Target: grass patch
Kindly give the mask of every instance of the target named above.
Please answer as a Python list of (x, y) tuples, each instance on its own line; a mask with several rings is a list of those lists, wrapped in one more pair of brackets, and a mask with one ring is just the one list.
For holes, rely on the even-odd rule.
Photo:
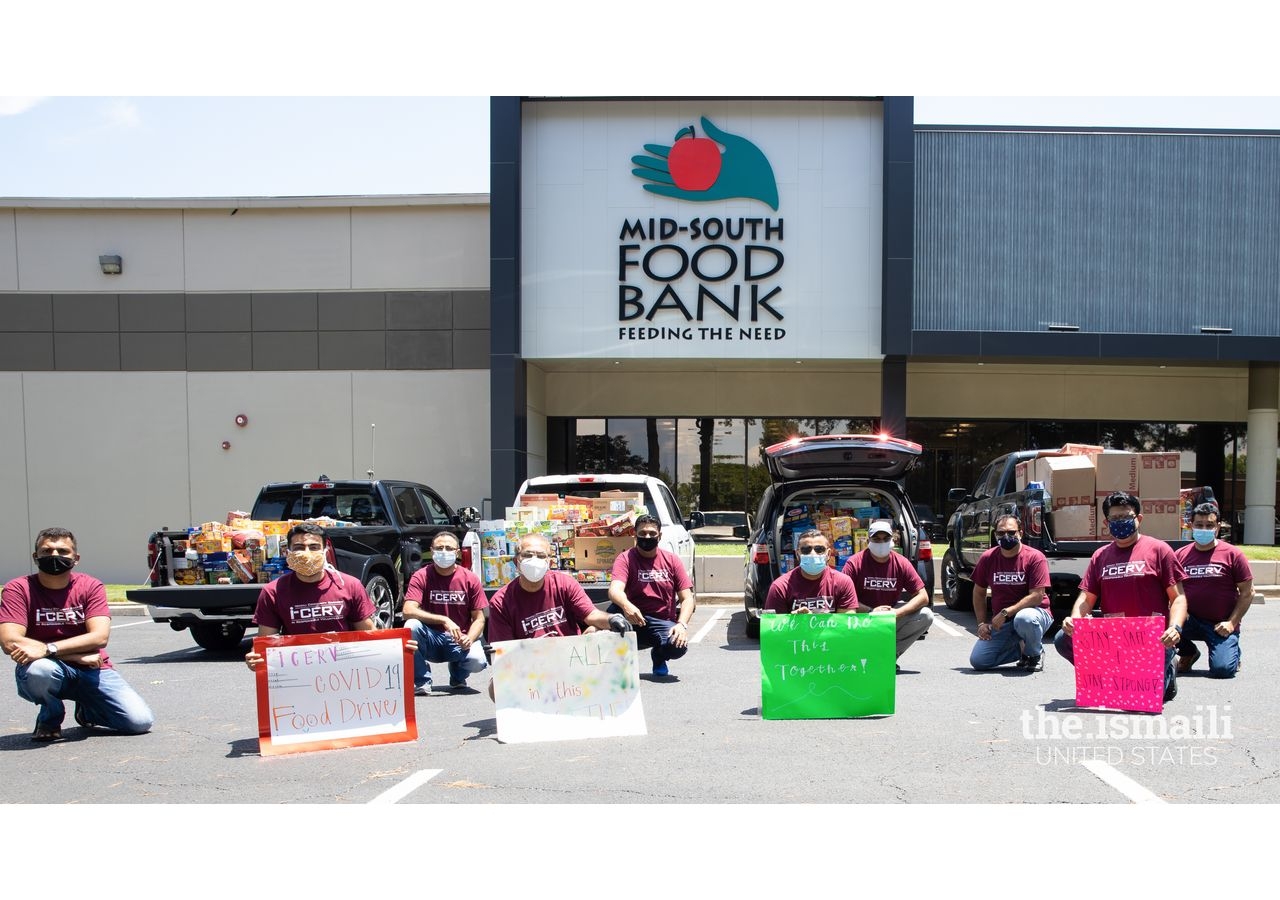
[(695, 557), (702, 557), (715, 556), (720, 557), (745, 557), (748, 545), (741, 542), (706, 542), (695, 544)]

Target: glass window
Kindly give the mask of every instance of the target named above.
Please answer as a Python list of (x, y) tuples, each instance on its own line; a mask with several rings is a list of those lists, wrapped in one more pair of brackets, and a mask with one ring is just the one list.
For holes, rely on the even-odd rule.
[(390, 488), (392, 497), (397, 506), (402, 522), (407, 525), (418, 525), (431, 524), (415, 489), (408, 486), (399, 486)]
[(430, 524), (449, 524), (450, 516), (443, 501), (428, 491), (419, 490), (419, 496), (422, 504), (425, 509)]

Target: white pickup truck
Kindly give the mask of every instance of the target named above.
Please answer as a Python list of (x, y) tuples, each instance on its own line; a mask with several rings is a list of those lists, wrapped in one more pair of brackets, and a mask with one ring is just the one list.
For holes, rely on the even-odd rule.
[[(689, 523), (684, 520), (670, 488), (661, 480), (655, 477), (635, 474), (572, 474), (538, 476), (527, 480), (522, 484), (512, 505), (519, 507), (525, 494), (553, 494), (595, 498), (607, 491), (643, 492), (646, 509), (660, 520), (661, 526), (660, 547), (680, 557), (692, 580), (695, 574), (694, 541), (689, 532)], [(607, 603), (607, 584), (586, 584), (582, 587), (597, 606)], [(486, 591), (492, 595), (496, 589)]]

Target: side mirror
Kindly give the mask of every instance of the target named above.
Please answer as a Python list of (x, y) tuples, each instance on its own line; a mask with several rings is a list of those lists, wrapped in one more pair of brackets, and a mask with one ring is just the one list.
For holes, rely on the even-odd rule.
[(733, 536), (736, 538), (747, 539), (749, 536), (749, 527), (744, 525), (742, 526), (735, 526), (733, 529)]
[(480, 521), (480, 512), (475, 506), (466, 506), (457, 510), (457, 514), (454, 518), (460, 520), (453, 524), (466, 525)]
[(694, 511), (686, 521), (686, 528), (690, 530), (697, 528), (705, 527), (705, 517), (703, 513), (699, 511)]
[(951, 488), (948, 492), (947, 498), (949, 502), (956, 503), (962, 503), (970, 496), (967, 488)]

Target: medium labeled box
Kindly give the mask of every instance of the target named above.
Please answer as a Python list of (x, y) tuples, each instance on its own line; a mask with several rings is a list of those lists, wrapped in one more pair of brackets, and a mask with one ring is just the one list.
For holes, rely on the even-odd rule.
[(1104, 496), (1116, 492), (1139, 494), (1139, 460), (1137, 454), (1129, 453), (1105, 453), (1095, 457), (1096, 483), (1096, 492), (1098, 496)]
[(1027, 484), (1034, 479), (1033, 474), (1034, 464), (1035, 460), (1028, 460), (1015, 464), (1015, 489), (1020, 492), (1026, 489)]
[(1180, 454), (1176, 452), (1163, 452), (1159, 453), (1139, 453), (1139, 496), (1144, 499), (1149, 496), (1155, 498), (1163, 498), (1178, 497), (1181, 489)]
[(1036, 480), (1041, 482), (1052, 499), (1053, 510), (1063, 507), (1082, 506), (1093, 507), (1095, 495), (1095, 472), (1090, 457), (1075, 455), (1043, 457), (1036, 460)]
[(1182, 505), (1179, 498), (1141, 499), (1142, 519), (1140, 529), (1143, 534), (1163, 540), (1179, 540), (1181, 536), (1182, 520)]
[(1053, 509), (1052, 513), (1053, 533), (1056, 540), (1095, 540), (1097, 535), (1097, 509), (1092, 501), (1083, 505), (1071, 505)]

